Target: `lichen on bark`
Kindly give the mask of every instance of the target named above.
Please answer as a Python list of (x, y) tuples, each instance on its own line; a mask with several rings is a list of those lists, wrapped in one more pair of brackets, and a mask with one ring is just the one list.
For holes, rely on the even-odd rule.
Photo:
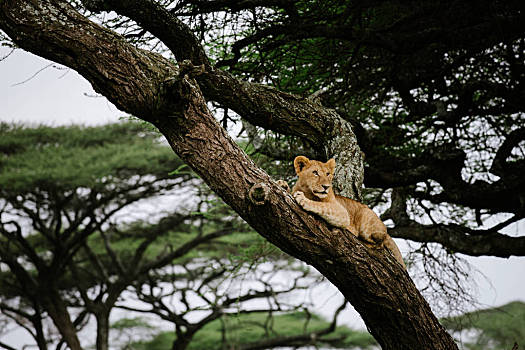
[(362, 198), (362, 190), (364, 171), (364, 155), (357, 143), (357, 140), (350, 123), (341, 118), (334, 110), (331, 114), (332, 117), (331, 128), (328, 130), (325, 142), (326, 153), (328, 157), (334, 157), (336, 161), (336, 167), (334, 175), (334, 188), (338, 194), (360, 201)]

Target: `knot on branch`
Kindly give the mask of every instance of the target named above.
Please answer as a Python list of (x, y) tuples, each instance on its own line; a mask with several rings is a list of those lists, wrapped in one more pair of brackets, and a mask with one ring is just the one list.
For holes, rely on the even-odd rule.
[(205, 101), (199, 86), (194, 77), (199, 75), (205, 72), (205, 65), (195, 66), (188, 59), (179, 64), (179, 70), (177, 74), (164, 80), (160, 96), (167, 99), (171, 102), (169, 111), (170, 115), (177, 117), (183, 115), (190, 105), (198, 106), (205, 105)]
[(256, 205), (264, 205), (267, 200), (270, 189), (265, 183), (258, 183), (254, 185), (253, 185), (249, 191), (248, 196), (251, 202)]
[(179, 63), (179, 75), (182, 77), (186, 76), (191, 77), (199, 76), (205, 72), (205, 65), (203, 64), (196, 66), (189, 60), (185, 60)]

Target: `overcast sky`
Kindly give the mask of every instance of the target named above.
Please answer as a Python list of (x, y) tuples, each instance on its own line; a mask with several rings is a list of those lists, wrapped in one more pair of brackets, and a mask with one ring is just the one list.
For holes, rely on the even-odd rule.
[[(43, 123), (54, 126), (71, 124), (73, 123), (89, 125), (118, 121), (119, 117), (125, 115), (103, 97), (88, 97), (96, 95), (89, 83), (72, 70), (66, 69), (22, 50), (18, 50), (0, 63), (0, 121), (34, 123)], [(478, 301), (485, 306), (498, 306), (513, 300), (520, 300), (525, 301), (525, 257), (505, 259), (484, 257), (478, 258), (468, 257), (469, 262), (478, 270), (486, 276), (488, 280), (478, 277)], [(0, 47), (0, 58), (5, 56), (10, 50)], [(519, 232), (525, 232), (525, 224), (522, 220), (519, 226)], [(517, 235), (518, 229), (515, 225), (511, 230), (513, 234)]]
[[(34, 123), (44, 123), (52, 125), (61, 125), (74, 123), (89, 124), (100, 124), (118, 120), (119, 116), (125, 115), (103, 97), (92, 97), (97, 95), (88, 82), (77, 74), (74, 70), (68, 69), (21, 50), (17, 50), (0, 63), (0, 97), (1, 101), (0, 120), (5, 121), (20, 121)], [(5, 48), (0, 48), (0, 58), (5, 56), (10, 51)]]

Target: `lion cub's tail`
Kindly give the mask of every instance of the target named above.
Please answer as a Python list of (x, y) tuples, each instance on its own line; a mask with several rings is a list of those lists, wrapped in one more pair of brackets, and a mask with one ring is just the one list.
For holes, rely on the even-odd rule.
[(394, 241), (389, 235), (384, 241), (384, 245), (387, 249), (391, 251), (397, 261), (402, 265), (405, 270), (407, 269), (402, 257), (401, 253), (398, 247)]

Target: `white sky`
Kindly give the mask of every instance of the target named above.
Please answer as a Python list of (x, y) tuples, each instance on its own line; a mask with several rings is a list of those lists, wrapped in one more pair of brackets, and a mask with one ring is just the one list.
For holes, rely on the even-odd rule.
[[(119, 116), (125, 115), (103, 97), (88, 97), (96, 95), (90, 84), (73, 70), (63, 67), (21, 50), (17, 50), (0, 63), (0, 120), (36, 123), (44, 123), (55, 126), (75, 123), (80, 124), (101, 124), (118, 120)], [(0, 48), (0, 57), (4, 57), (10, 51), (5, 48)], [(42, 69), (37, 75), (31, 78), (36, 73)]]
[[(72, 124), (87, 124), (91, 125), (117, 121), (119, 117), (125, 115), (103, 97), (89, 97), (85, 95), (96, 95), (89, 83), (74, 71), (59, 66), (58, 70), (56, 64), (45, 69), (29, 80), (34, 74), (52, 63), (22, 50), (18, 50), (0, 63), (0, 121), (14, 122), (41, 123), (54, 126)], [(477, 278), (479, 303), (485, 306), (496, 306), (515, 300), (525, 301), (525, 257), (514, 257), (507, 259), (484, 257), (476, 258), (468, 257), (469, 262), (478, 270), (486, 276), (488, 281), (482, 278)], [(0, 47), (0, 58), (6, 55), (10, 50)], [(518, 232), (525, 233), (525, 223), (521, 222)], [(355, 322), (348, 320), (351, 325), (356, 326)], [(399, 244), (402, 251), (404, 244)]]

